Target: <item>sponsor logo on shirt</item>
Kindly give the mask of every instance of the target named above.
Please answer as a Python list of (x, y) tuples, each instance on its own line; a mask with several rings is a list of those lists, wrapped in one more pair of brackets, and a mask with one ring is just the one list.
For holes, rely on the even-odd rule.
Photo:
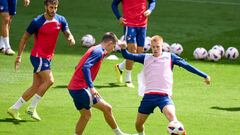
[(56, 26), (57, 29), (60, 29), (60, 23), (57, 23)]

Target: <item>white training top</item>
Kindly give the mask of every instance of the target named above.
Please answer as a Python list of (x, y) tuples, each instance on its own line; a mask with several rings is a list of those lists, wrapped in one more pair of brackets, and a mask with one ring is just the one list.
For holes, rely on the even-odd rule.
[(139, 95), (142, 95), (148, 93), (163, 93), (169, 95), (167, 96), (172, 96), (172, 92), (173, 76), (171, 58), (171, 53), (169, 53), (163, 52), (161, 56), (157, 57), (155, 57), (151, 54), (146, 54), (144, 61), (144, 66), (143, 70), (139, 75), (138, 77), (139, 81), (139, 89), (141, 89)]

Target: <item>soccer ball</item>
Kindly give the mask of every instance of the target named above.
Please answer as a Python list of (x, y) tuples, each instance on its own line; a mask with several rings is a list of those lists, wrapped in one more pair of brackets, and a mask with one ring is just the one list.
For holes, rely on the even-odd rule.
[(150, 38), (149, 36), (145, 38), (144, 51), (144, 52), (148, 52), (151, 48), (151, 36)]
[(95, 39), (91, 34), (88, 34), (84, 35), (81, 39), (81, 44), (86, 47), (90, 47), (94, 45), (95, 43)]
[(174, 53), (178, 55), (181, 55), (182, 51), (183, 53), (183, 48), (181, 44), (177, 43), (173, 43), (170, 48), (172, 53)]
[(186, 133), (184, 129), (184, 127), (182, 123), (178, 121), (172, 121), (168, 124), (167, 129), (167, 131), (172, 135), (185, 135)]
[(225, 51), (222, 45), (215, 45), (211, 48), (214, 49), (218, 50), (222, 57), (224, 56), (224, 53)]
[(207, 55), (208, 60), (213, 61), (217, 61), (221, 59), (221, 55), (218, 50), (214, 49), (210, 49), (208, 52), (208, 57)]
[(208, 54), (206, 49), (201, 47), (200, 48), (196, 48), (193, 53), (194, 58), (198, 60), (199, 59), (205, 59), (206, 58)]
[(163, 42), (162, 49), (163, 52), (170, 52), (170, 46), (167, 42)]
[(230, 47), (226, 50), (225, 57), (233, 60), (238, 58), (239, 54), (239, 53), (237, 49), (238, 48), (232, 47)]

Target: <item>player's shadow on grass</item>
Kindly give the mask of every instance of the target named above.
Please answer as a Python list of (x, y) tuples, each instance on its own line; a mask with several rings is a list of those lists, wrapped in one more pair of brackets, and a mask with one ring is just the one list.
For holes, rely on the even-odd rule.
[(35, 122), (32, 120), (16, 120), (12, 118), (3, 118), (5, 119), (0, 119), (0, 124), (2, 122), (6, 122), (16, 124), (16, 125), (27, 122)]
[(215, 106), (213, 107), (211, 107), (211, 109), (222, 110), (226, 111), (230, 111), (235, 112), (236, 111), (240, 111), (240, 107), (230, 107), (226, 108)]
[(51, 88), (57, 89), (62, 88), (66, 88), (67, 90), (67, 85), (58, 85)]
[(95, 85), (93, 86), (99, 89), (103, 88), (107, 88), (120, 87), (124, 87), (126, 86), (116, 83), (110, 83), (107, 85)]
[[(107, 88), (120, 87), (125, 87), (125, 86), (120, 84), (114, 83), (110, 83), (107, 85), (94, 85), (94, 87), (99, 89), (103, 88)], [(57, 89), (62, 88), (66, 88), (67, 90), (67, 85), (58, 85), (51, 88)]]

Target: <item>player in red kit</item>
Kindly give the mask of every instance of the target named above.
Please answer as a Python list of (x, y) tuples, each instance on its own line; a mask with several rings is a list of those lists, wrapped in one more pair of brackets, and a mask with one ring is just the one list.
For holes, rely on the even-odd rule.
[[(80, 113), (80, 117), (76, 125), (75, 131), (75, 135), (82, 135), (85, 128), (88, 122), (91, 117), (91, 107), (93, 107), (102, 111), (104, 115), (105, 120), (109, 126), (113, 129), (115, 135), (127, 135), (120, 130), (118, 126), (112, 113), (112, 109), (111, 105), (104, 100), (99, 94), (97, 90), (94, 88), (94, 84), (93, 83), (97, 75), (104, 57), (108, 54), (112, 52), (115, 47), (117, 40), (118, 40), (115, 34), (111, 32), (106, 32), (108, 33), (105, 33), (100, 44), (92, 47), (87, 50), (87, 51), (82, 57), (76, 68), (68, 87), (69, 92), (72, 98), (76, 108)], [(105, 134), (103, 133), (98, 133), (101, 134)]]
[[(124, 33), (125, 39), (127, 42), (127, 47), (129, 52), (134, 53), (142, 53), (144, 50), (144, 46), (147, 28), (147, 26), (148, 18), (154, 9), (155, 7), (155, 0), (148, 0), (149, 5), (147, 5), (147, 0), (113, 0), (112, 5), (112, 9), (114, 14), (119, 21), (124, 27)], [(126, 63), (124, 60), (122, 63), (115, 65), (115, 70), (117, 74), (117, 79), (121, 84), (122, 82), (122, 73), (126, 64), (126, 77), (125, 82), (127, 87), (129, 87), (133, 88), (135, 86), (132, 84), (131, 73), (133, 66), (133, 61), (131, 60), (126, 60)], [(118, 8), (118, 6), (121, 1), (122, 5), (122, 15), (120, 15)]]
[(16, 71), (19, 67), (21, 62), (21, 57), (24, 49), (28, 40), (33, 33), (34, 35), (34, 45), (32, 49), (30, 59), (34, 69), (33, 72), (33, 83), (23, 94), (17, 101), (16, 103), (9, 108), (7, 112), (16, 120), (21, 120), (18, 110), (23, 104), (33, 97), (32, 102), (28, 108), (27, 107), (26, 113), (36, 120), (41, 120), (36, 111), (37, 105), (49, 87), (53, 84), (54, 80), (52, 72), (50, 66), (52, 57), (53, 57), (59, 32), (62, 31), (64, 35), (68, 41), (70, 45), (75, 45), (75, 40), (68, 27), (68, 24), (66, 20), (63, 16), (56, 14), (58, 8), (59, 0), (44, 0), (45, 13), (40, 15), (32, 20), (26, 31), (22, 37), (20, 41), (19, 46), (18, 55), (15, 62), (15, 67)]

